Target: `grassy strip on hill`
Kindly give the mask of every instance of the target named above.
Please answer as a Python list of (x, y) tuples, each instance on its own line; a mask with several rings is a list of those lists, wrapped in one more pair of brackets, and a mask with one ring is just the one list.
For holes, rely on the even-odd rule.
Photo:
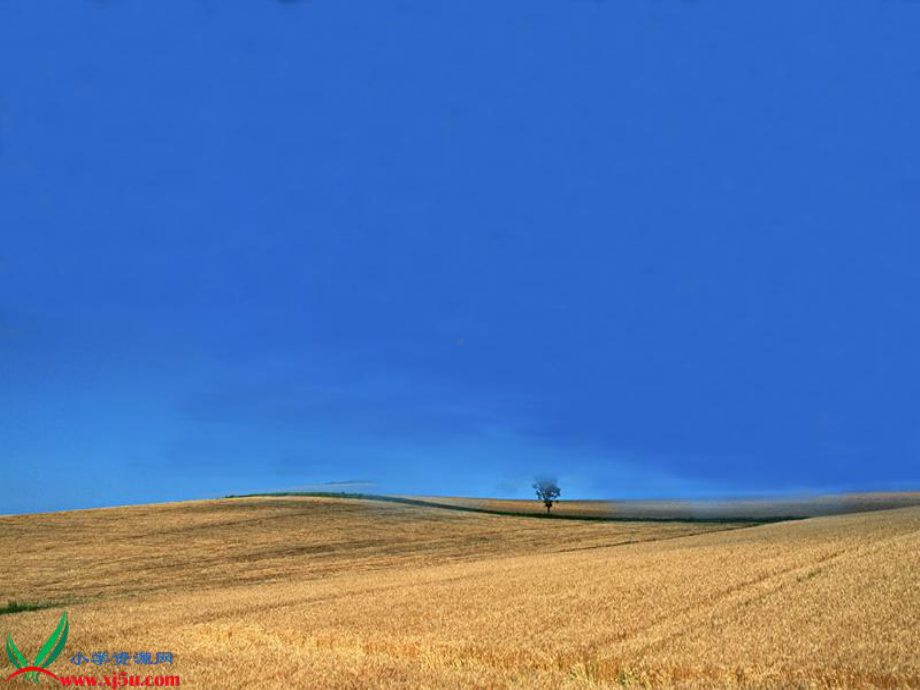
[(4, 606), (0, 606), (0, 615), (15, 614), (15, 613), (36, 611), (55, 607), (59, 604), (52, 602), (22, 602), (11, 600)]

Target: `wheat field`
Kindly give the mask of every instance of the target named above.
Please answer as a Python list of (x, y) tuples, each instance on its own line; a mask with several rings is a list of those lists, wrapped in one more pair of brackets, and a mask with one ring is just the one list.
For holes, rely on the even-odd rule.
[(749, 687), (920, 687), (920, 507), (908, 507), (773, 523), (550, 520), (346, 498), (255, 497), (0, 518), (0, 601), (38, 602), (50, 608), (0, 615), (0, 635), (12, 634), (21, 649), (37, 650), (66, 608), (71, 626), (66, 651), (51, 669), (60, 674), (77, 672), (65, 659), (78, 652), (169, 650), (183, 687), (323, 688), (418, 687), (430, 688)]

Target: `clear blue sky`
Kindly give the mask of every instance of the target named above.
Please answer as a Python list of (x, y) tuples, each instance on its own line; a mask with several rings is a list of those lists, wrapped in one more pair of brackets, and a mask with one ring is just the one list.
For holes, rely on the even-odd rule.
[(556, 473), (566, 496), (691, 496), (805, 490), (920, 488), (920, 3), (897, 0), (548, 0), (76, 1), (5, 0), (0, 12), (0, 514), (174, 499), (355, 481), (367, 490), (524, 496), (535, 473)]

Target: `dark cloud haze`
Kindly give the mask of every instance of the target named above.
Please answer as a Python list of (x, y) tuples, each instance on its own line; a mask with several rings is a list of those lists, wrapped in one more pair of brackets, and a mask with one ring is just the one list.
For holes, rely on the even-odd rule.
[(535, 474), (558, 475), (565, 496), (698, 496), (785, 491), (920, 488), (920, 271), (920, 47), (920, 3), (846, 0), (576, 2), (536, 0), (501, 2), (37, 2), (9, 0), (0, 11), (0, 514), (360, 482), (387, 492), (527, 495)]

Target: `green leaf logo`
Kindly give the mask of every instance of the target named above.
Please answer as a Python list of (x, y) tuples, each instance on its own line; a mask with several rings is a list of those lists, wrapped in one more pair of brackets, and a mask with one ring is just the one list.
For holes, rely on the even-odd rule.
[[(37, 655), (34, 664), (30, 665), (26, 659), (19, 651), (9, 633), (6, 642), (6, 652), (10, 660), (17, 669), (37, 667), (44, 669), (57, 659), (65, 646), (69, 630), (69, 626), (65, 610), (62, 614), (60, 622), (54, 631), (42, 646)], [(25, 674), (26, 679), (31, 678), (35, 684), (39, 682), (40, 674), (36, 671), (31, 671)]]

